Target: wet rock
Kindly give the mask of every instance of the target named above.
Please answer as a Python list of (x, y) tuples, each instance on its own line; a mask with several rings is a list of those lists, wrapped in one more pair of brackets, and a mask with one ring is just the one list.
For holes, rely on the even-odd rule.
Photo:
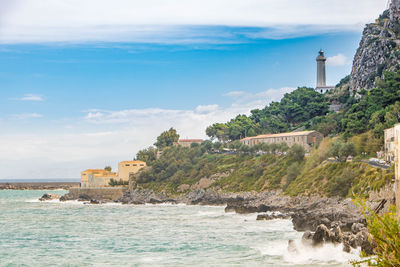
[(336, 227), (332, 229), (331, 233), (333, 233), (332, 242), (337, 243), (342, 243), (344, 240), (344, 236), (341, 230), (340, 226), (336, 226)]
[(149, 203), (154, 204), (159, 204), (164, 202), (158, 199), (152, 198), (150, 198)]
[(313, 244), (313, 246), (318, 246), (324, 243), (325, 242), (332, 242), (332, 241), (334, 238), (334, 236), (328, 228), (323, 224), (322, 224), (318, 226), (312, 238)]
[(42, 195), (43, 196), (38, 199), (41, 201), (46, 201), (50, 200), (59, 199), (60, 197), (59, 195), (44, 193), (46, 194)]
[(81, 194), (83, 195), (79, 195), (78, 200), (79, 201), (90, 201), (91, 199), (91, 197), (85, 194)]
[(357, 234), (357, 233), (361, 232), (361, 231), (366, 229), (364, 224), (360, 223), (353, 223), (351, 227), (351, 231), (353, 234)]
[(92, 204), (101, 204), (101, 202), (100, 201), (95, 199), (91, 199), (89, 203)]
[(292, 253), (298, 253), (298, 249), (297, 248), (294, 240), (289, 240), (288, 243), (288, 251)]
[(309, 232), (311, 231), (305, 231), (303, 235), (301, 241), (302, 239), (302, 243), (307, 246), (311, 246), (313, 241), (313, 233)]
[(344, 252), (349, 253), (351, 252), (351, 248), (349, 244), (350, 243), (345, 242), (344, 244), (343, 242), (343, 250)]
[(257, 219), (255, 220), (265, 220), (282, 219), (289, 219), (290, 217), (290, 215), (278, 213), (278, 214), (273, 213), (271, 214), (261, 214), (257, 215)]
[(366, 254), (367, 255), (373, 255), (374, 253), (374, 248), (376, 247), (376, 243), (374, 241), (372, 237), (369, 233), (365, 231), (360, 231), (362, 232), (357, 233), (356, 238), (356, 242)]

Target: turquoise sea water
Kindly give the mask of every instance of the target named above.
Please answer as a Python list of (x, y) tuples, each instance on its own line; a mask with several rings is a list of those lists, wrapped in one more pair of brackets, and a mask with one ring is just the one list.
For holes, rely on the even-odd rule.
[[(290, 220), (256, 221), (256, 215), (240, 215), (232, 213), (225, 213), (223, 207), (172, 205), (122, 205), (118, 204), (86, 205), (75, 201), (63, 203), (57, 201), (39, 202), (37, 199), (46, 192), (62, 195), (67, 191), (16, 191), (6, 190), (0, 192), (0, 266), (349, 266), (349, 260), (357, 257), (357, 250), (351, 254), (341, 253), (341, 247), (328, 246), (320, 249), (310, 249), (302, 246), (300, 240), (302, 233), (294, 232)], [(295, 239), (298, 247), (297, 251), (289, 252), (287, 248), (288, 239)]]

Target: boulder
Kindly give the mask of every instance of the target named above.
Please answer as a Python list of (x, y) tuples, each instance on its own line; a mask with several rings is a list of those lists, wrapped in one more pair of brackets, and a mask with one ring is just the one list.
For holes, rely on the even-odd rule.
[(351, 231), (353, 234), (357, 234), (357, 233), (361, 232), (361, 231), (366, 229), (364, 225), (365, 224), (359, 223), (353, 223), (351, 227)]
[(302, 237), (302, 243), (307, 246), (311, 246), (313, 242), (313, 235), (310, 231), (306, 231), (306, 233), (305, 231)]
[(100, 201), (95, 199), (91, 199), (90, 202), (90, 204), (101, 204), (101, 202)]
[(80, 196), (79, 194), (78, 201), (90, 201), (91, 199), (91, 197), (85, 194), (81, 194)]
[(45, 201), (57, 199), (60, 199), (60, 196), (58, 195), (45, 193), (41, 198), (38, 199), (41, 201)]
[(342, 243), (344, 240), (344, 236), (341, 230), (340, 226), (337, 226), (333, 228), (331, 232), (333, 233), (332, 242), (337, 243)]
[(318, 226), (312, 238), (312, 239), (313, 246), (318, 246), (326, 242), (332, 242), (332, 241), (334, 238), (334, 234), (323, 224), (322, 224)]

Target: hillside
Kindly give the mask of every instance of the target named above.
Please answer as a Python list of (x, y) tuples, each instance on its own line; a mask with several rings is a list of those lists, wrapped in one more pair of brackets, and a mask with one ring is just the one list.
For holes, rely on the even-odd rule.
[[(400, 70), (398, 70), (400, 51), (397, 47), (400, 30), (400, 13), (398, 4), (392, 4), (390, 9), (380, 16), (376, 23), (367, 25), (359, 48), (355, 56), (352, 74), (342, 79), (332, 92), (321, 94), (312, 88), (301, 87), (286, 95), (278, 102), (273, 102), (262, 109), (252, 110), (250, 115), (239, 115), (225, 123), (216, 123), (206, 128), (206, 134), (212, 139), (190, 148), (176, 147), (172, 145), (179, 137), (174, 128), (162, 133), (155, 144), (157, 148), (149, 148), (138, 152), (137, 158), (146, 161), (150, 167), (132, 179), (135, 187), (178, 194), (197, 189), (210, 189), (226, 192), (281, 190), (289, 196), (307, 195), (335, 196), (346, 197), (357, 195), (367, 196), (371, 191), (375, 191), (392, 182), (394, 175), (393, 167), (387, 170), (374, 167), (362, 162), (369, 157), (375, 157), (377, 151), (383, 150), (383, 131), (400, 121)], [(244, 137), (261, 134), (293, 131), (299, 129), (316, 130), (325, 135), (324, 140), (306, 156), (301, 148), (294, 146), (290, 148), (283, 144), (263, 145), (249, 147), (241, 144), (238, 140)], [(353, 162), (346, 162), (347, 155), (353, 157)], [(340, 111), (332, 111), (333, 106), (340, 107)], [(162, 156), (157, 158), (157, 151), (162, 151)], [(369, 63), (372, 59), (376, 64)]]
[(399, 70), (400, 58), (400, 9), (398, 1), (392, 1), (390, 8), (383, 13), (374, 23), (369, 24), (365, 27), (360, 45), (354, 58), (353, 66), (351, 75), (350, 88), (352, 92), (358, 92), (364, 89), (368, 90), (372, 88), (376, 85), (376, 78), (383, 79), (385, 71), (395, 71)]

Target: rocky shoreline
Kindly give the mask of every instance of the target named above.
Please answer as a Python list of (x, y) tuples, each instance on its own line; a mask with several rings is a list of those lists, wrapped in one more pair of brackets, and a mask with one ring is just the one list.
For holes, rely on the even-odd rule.
[(0, 190), (58, 190), (60, 189), (67, 190), (72, 187), (79, 187), (81, 183), (77, 182), (3, 182), (5, 183), (0, 183)]
[[(279, 191), (264, 192), (226, 193), (221, 193), (211, 190), (200, 189), (191, 191), (185, 194), (171, 196), (164, 193), (157, 193), (145, 189), (128, 191), (122, 197), (114, 202), (139, 205), (149, 203), (153, 204), (170, 203), (177, 204), (181, 203), (189, 205), (226, 205), (225, 212), (235, 212), (240, 214), (259, 213), (256, 220), (287, 219), (292, 219), (294, 230), (304, 232), (302, 243), (312, 246), (320, 246), (326, 243), (343, 244), (343, 250), (349, 252), (351, 248), (361, 247), (368, 254), (372, 254), (374, 245), (366, 228), (366, 222), (357, 206), (349, 199), (314, 197), (290, 197), (282, 195)], [(370, 199), (368, 205), (379, 212), (379, 210), (385, 210), (387, 206), (392, 200), (388, 198), (388, 194)], [(93, 204), (107, 202), (100, 199), (92, 199), (88, 196), (82, 195), (78, 200)], [(66, 194), (60, 198), (60, 201), (72, 200), (70, 196)], [(294, 243), (289, 240), (289, 249), (293, 249)]]

